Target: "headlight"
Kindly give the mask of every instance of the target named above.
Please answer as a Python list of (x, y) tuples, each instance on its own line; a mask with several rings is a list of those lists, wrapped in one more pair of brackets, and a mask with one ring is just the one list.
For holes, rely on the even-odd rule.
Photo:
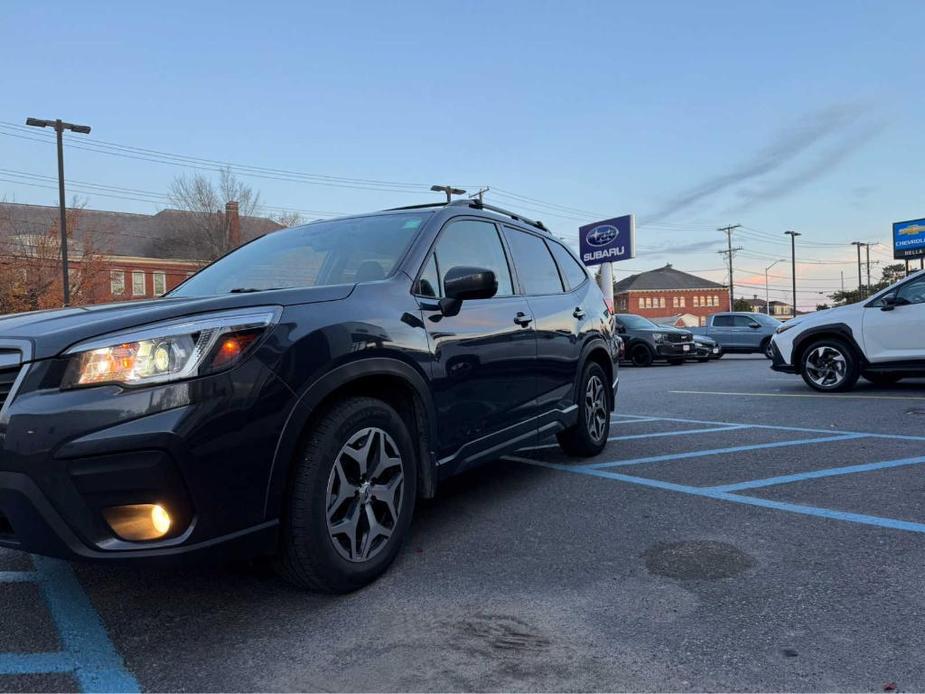
[(118, 333), (78, 344), (64, 353), (70, 357), (61, 388), (114, 384), (129, 386), (141, 386), (190, 378), (228, 368), (237, 363), (254, 344), (278, 318), (279, 310), (263, 308), (214, 313), (155, 324), (123, 333)]
[(654, 341), (659, 343), (664, 341), (666, 339), (666, 335), (665, 333), (655, 332), (656, 333), (652, 333), (652, 338), (653, 336)]

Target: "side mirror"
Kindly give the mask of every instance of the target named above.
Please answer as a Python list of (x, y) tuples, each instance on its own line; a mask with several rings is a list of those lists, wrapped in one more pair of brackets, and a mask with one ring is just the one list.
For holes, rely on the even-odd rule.
[(617, 324), (616, 329), (618, 334), (625, 334), (627, 331), (626, 327), (621, 324)]
[(758, 323), (750, 323), (749, 326), (752, 329), (758, 329), (762, 326)]
[(449, 316), (458, 314), (463, 301), (468, 300), (493, 298), (496, 294), (498, 289), (498, 283), (494, 271), (485, 268), (462, 266), (455, 266), (448, 270), (444, 278), (444, 289), (445, 297), (440, 300), (440, 307), (443, 314)]
[(884, 296), (881, 300), (881, 311), (891, 311), (898, 306), (908, 305), (910, 301), (895, 294), (891, 294)]

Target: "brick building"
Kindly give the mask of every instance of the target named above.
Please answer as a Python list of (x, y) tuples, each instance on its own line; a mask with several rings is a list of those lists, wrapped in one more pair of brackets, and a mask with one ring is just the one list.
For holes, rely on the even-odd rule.
[[(195, 240), (196, 230), (203, 227), (196, 213), (167, 209), (151, 215), (84, 209), (69, 212), (74, 214), (76, 228), (69, 222), (70, 239), (68, 247), (71, 272), (76, 272), (86, 249), (91, 248), (105, 267), (84, 303), (97, 303), (157, 297), (171, 290), (212, 259), (214, 251)], [(0, 202), (0, 248), (29, 248), (35, 245), (33, 240), (58, 228), (59, 209), (55, 206), (42, 206)], [(283, 227), (272, 219), (239, 215), (237, 202), (226, 203), (224, 212), (214, 213), (217, 227), (225, 236), (225, 247), (230, 248)]]
[(728, 290), (724, 285), (677, 270), (668, 264), (664, 267), (630, 276), (615, 283), (614, 288), (615, 311), (638, 314), (659, 322), (672, 318), (671, 324), (681, 321), (685, 324), (695, 322), (703, 325), (708, 315), (730, 310)]

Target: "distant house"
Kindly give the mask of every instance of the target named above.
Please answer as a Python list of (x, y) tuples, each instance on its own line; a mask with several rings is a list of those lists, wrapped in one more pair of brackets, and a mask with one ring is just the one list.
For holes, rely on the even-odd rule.
[(614, 305), (617, 312), (638, 314), (656, 321), (670, 319), (683, 321), (686, 327), (705, 324), (706, 318), (714, 313), (730, 310), (727, 288), (723, 285), (673, 268), (670, 263), (663, 267), (631, 276), (614, 283)]
[(651, 318), (652, 321), (661, 325), (683, 328), (697, 327), (701, 325), (700, 317), (689, 313), (683, 313), (669, 316)]
[[(108, 281), (96, 282), (90, 301), (94, 303), (156, 297), (171, 290), (211, 260), (213, 255), (194, 239), (195, 213), (169, 209), (150, 215), (84, 209), (68, 211), (79, 220), (68, 245), (71, 270), (75, 271), (84, 250), (92, 247), (107, 268)], [(31, 240), (58, 228), (59, 207), (6, 203), (0, 203), (0, 250), (16, 247), (28, 248), (35, 243)], [(225, 245), (230, 248), (283, 227), (269, 218), (239, 216), (237, 202), (226, 203), (224, 213), (215, 213), (223, 222), (219, 226), (227, 235)]]
[[(766, 313), (780, 320), (786, 320), (793, 317), (793, 307), (789, 303), (773, 300), (768, 303), (764, 300), (755, 295), (750, 299), (737, 299), (737, 301), (745, 303), (749, 305), (749, 310), (753, 312)], [(770, 305), (770, 311), (767, 310)]]

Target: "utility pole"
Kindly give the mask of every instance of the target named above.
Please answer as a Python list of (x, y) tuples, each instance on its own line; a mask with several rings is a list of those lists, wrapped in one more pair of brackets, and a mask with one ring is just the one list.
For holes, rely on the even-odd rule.
[(859, 294), (863, 286), (862, 274), (861, 257), (861, 247), (865, 245), (863, 242), (858, 242), (856, 241), (851, 243), (857, 247), (858, 267), (858, 284)]
[(736, 247), (726, 250), (718, 251), (719, 254), (730, 257), (728, 262), (730, 275), (730, 311), (734, 310), (734, 297), (732, 291), (731, 281), (732, 263), (732, 259), (736, 252), (743, 250), (743, 247)]
[(463, 195), (467, 192), (462, 189), (456, 188), (448, 185), (446, 186), (433, 185), (430, 191), (438, 192), (442, 192), (446, 194), (448, 205), (452, 200), (452, 195)]
[[(717, 229), (718, 231), (723, 232), (727, 235), (727, 247), (729, 280), (729, 291), (730, 311), (734, 310), (734, 288), (733, 265), (733, 259), (734, 251), (731, 240), (733, 231), (742, 225), (736, 224)], [(743, 250), (740, 248), (734, 250)]]
[(866, 270), (867, 280), (868, 294), (870, 291), (871, 284), (870, 263), (870, 255), (869, 251), (870, 247), (870, 243), (865, 243), (866, 259)]
[(796, 277), (795, 250), (795, 238), (802, 235), (801, 233), (791, 230), (783, 232), (791, 237), (792, 259), (791, 257), (792, 265), (792, 291), (793, 297), (792, 316), (796, 317), (797, 310)]
[(490, 191), (490, 187), (484, 187), (475, 193), (469, 196), (471, 200), (472, 199), (478, 199), (478, 202), (481, 206), (484, 202), (484, 194)]
[(91, 130), (90, 126), (80, 125), (65, 122), (60, 119), (52, 120), (43, 120), (29, 117), (26, 121), (26, 126), (43, 127), (53, 127), (56, 133), (57, 145), (57, 156), (59, 188), (60, 228), (60, 238), (63, 280), (63, 306), (69, 306), (70, 300), (69, 265), (66, 220), (65, 192), (63, 150), (63, 131), (68, 130), (83, 134), (89, 134)]
[(841, 290), (844, 294), (845, 289), (844, 278), (844, 271), (842, 270), (840, 271), (841, 285)]

